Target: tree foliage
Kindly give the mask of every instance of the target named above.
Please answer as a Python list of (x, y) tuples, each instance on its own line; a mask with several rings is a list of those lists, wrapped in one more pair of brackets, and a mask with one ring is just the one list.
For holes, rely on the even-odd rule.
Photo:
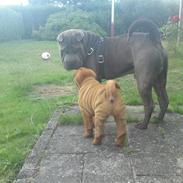
[(22, 38), (24, 30), (23, 24), (23, 20), (21, 14), (20, 14), (15, 11), (11, 9), (4, 8), (0, 8), (0, 42), (4, 41), (20, 39)]
[(41, 5), (33, 6), (30, 5), (25, 7), (20, 6), (16, 7), (13, 7), (14, 10), (21, 14), (22, 14), (24, 26), (25, 31), (24, 34), (24, 38), (31, 38), (33, 30), (38, 30), (40, 27), (45, 25), (49, 16), (50, 15), (55, 13), (61, 10), (59, 9), (61, 8), (50, 5), (46, 5), (42, 6)]
[(67, 8), (66, 8), (61, 11), (61, 12), (50, 15), (50, 16), (47, 21), (47, 22), (44, 27), (42, 25), (38, 31), (34, 31), (34, 37), (38, 39), (40, 39), (55, 40), (57, 36), (59, 33), (68, 29), (83, 29), (92, 31), (102, 35), (106, 35), (105, 31), (96, 23), (94, 18), (92, 14), (90, 13), (88, 13), (79, 9)]
[[(48, 37), (49, 34), (51, 40), (59, 30), (60, 31), (70, 28), (82, 28), (96, 32), (100, 34), (105, 34), (110, 35), (111, 25), (111, 0), (29, 0), (30, 5), (26, 7), (12, 7), (23, 20), (24, 32), (23, 38), (31, 38), (33, 32), (36, 37), (43, 39), (43, 37)], [(130, 25), (133, 21), (139, 18), (148, 18), (152, 20), (160, 27), (165, 24), (170, 16), (178, 14), (179, 6), (178, 7), (179, 0), (124, 0), (115, 0), (115, 34), (118, 35), (127, 32)], [(57, 15), (51, 16), (56, 13), (60, 13), (60, 16)], [(14, 16), (16, 22), (16, 16)]]

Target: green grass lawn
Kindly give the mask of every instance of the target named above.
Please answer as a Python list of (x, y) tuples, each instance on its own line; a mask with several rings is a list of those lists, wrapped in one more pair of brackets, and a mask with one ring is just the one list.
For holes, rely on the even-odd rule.
[[(24, 160), (27, 154), (30, 150), (38, 137), (56, 106), (72, 103), (75, 96), (69, 96), (39, 98), (39, 96), (32, 95), (32, 89), (34, 85), (49, 83), (60, 85), (65, 85), (73, 81), (71, 72), (66, 72), (62, 67), (59, 61), (59, 56), (56, 42), (47, 42), (25, 41), (20, 41), (16, 42), (0, 43), (0, 182), (10, 182), (14, 179)], [(50, 51), (52, 55), (50, 62), (44, 62), (40, 57), (41, 53), (46, 50)]]
[[(11, 182), (16, 176), (22, 165), (25, 158), (30, 151), (33, 145), (36, 141), (51, 115), (54, 109), (58, 106), (64, 107), (68, 105), (72, 105), (73, 102), (76, 102), (77, 98), (74, 93), (68, 96), (59, 96), (41, 97), (33, 92), (34, 86), (45, 84), (55, 84), (60, 86), (64, 86), (73, 82), (72, 76), (72, 72), (65, 71), (60, 63), (59, 58), (58, 50), (56, 42), (40, 42), (28, 40), (29, 41), (19, 41), (3, 43), (0, 44), (0, 182)], [(183, 56), (179, 56), (175, 57), (171, 54), (169, 64), (168, 83), (167, 87), (170, 100), (169, 110), (183, 113), (183, 97), (182, 93), (183, 89), (183, 74), (182, 70), (183, 66)], [(127, 104), (134, 105), (142, 104), (138, 94), (135, 81), (132, 75), (118, 79), (122, 88), (124, 97)], [(49, 51), (52, 56), (50, 61), (46, 62), (41, 60), (40, 56), (43, 51)]]

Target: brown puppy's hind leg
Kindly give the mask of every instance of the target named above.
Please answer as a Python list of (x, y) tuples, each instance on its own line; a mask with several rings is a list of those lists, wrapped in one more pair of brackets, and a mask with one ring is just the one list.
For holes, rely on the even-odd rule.
[(94, 145), (98, 145), (102, 143), (102, 139), (104, 135), (104, 121), (107, 119), (101, 119), (101, 117), (98, 117), (96, 114), (95, 119), (95, 133), (94, 138), (92, 144)]
[(126, 127), (126, 123), (125, 114), (124, 116), (123, 112), (119, 111), (121, 112), (118, 112), (118, 113), (114, 115), (114, 117), (116, 124), (116, 128), (117, 132), (116, 134), (115, 145), (118, 146), (122, 145), (124, 142), (126, 135), (127, 131)]
[(83, 112), (82, 110), (82, 114), (84, 121), (84, 130), (83, 137), (85, 138), (89, 138), (93, 136), (93, 130), (94, 126), (92, 116), (86, 112)]

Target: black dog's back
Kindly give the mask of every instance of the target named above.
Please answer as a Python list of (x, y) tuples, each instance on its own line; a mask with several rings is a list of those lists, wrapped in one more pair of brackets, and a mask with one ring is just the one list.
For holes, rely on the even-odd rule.
[(145, 19), (141, 19), (134, 21), (130, 26), (128, 30), (128, 41), (132, 35), (133, 32), (138, 31), (139, 28), (142, 28), (143, 30), (143, 34), (144, 32), (149, 33), (150, 38), (153, 43), (156, 44), (161, 44), (161, 36), (160, 32), (158, 28), (151, 20)]

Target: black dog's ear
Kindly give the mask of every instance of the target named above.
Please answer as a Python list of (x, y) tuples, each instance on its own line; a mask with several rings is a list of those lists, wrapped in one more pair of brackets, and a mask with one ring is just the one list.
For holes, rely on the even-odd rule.
[(59, 42), (63, 42), (63, 37), (62, 33), (58, 35), (56, 40)]
[(84, 33), (85, 32), (81, 31), (76, 35), (76, 39), (79, 43), (84, 37)]

